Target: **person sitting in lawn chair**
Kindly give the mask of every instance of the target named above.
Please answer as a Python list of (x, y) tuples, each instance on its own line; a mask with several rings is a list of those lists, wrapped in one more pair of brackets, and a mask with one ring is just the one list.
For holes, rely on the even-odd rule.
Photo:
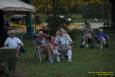
[(105, 32), (104, 33), (102, 28), (99, 28), (97, 34), (96, 32), (96, 37), (95, 38), (97, 42), (97, 46), (95, 47), (102, 49), (103, 47), (108, 48), (109, 47), (108, 43), (109, 37)]
[(39, 57), (41, 63), (44, 53), (45, 55), (48, 59), (48, 60), (51, 64), (53, 62), (52, 57), (53, 50), (51, 45), (48, 41), (44, 35), (45, 34), (41, 31), (39, 31), (37, 35), (36, 36), (36, 37), (33, 42), (34, 44), (35, 49), (34, 58), (35, 56)]
[(84, 48), (84, 47), (88, 48), (88, 44), (90, 43), (91, 44), (91, 48), (93, 48), (93, 38), (92, 34), (93, 30), (91, 27), (91, 25), (87, 22), (85, 23), (86, 27), (83, 28), (83, 35), (81, 40), (81, 44), (80, 48)]
[(59, 30), (56, 35), (55, 40), (54, 54), (56, 58), (57, 61), (60, 62), (60, 55), (61, 57), (62, 58), (67, 58), (68, 60), (68, 62), (72, 62), (72, 45), (71, 47), (72, 43), (73, 43), (71, 38), (63, 28), (59, 29)]
[(15, 30), (10, 30), (8, 31), (9, 37), (5, 40), (4, 47), (11, 48), (17, 49), (16, 50), (16, 57), (18, 61), (20, 54), (20, 48), (24, 46), (23, 42), (17, 37), (15, 36), (16, 34)]

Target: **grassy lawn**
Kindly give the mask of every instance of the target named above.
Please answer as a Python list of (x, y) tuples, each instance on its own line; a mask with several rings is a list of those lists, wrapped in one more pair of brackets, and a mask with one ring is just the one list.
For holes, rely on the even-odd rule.
[[(54, 62), (53, 64), (49, 64), (47, 61), (43, 61), (41, 64), (38, 60), (35, 60), (32, 58), (33, 54), (34, 50), (33, 52), (32, 40), (26, 39), (24, 39), (25, 47), (27, 51), (27, 52), (21, 54), (20, 60), (17, 63), (17, 72), (20, 72), (23, 76), (24, 77), (115, 77), (115, 75), (113, 76), (103, 74), (103, 76), (97, 76), (99, 75), (92, 73), (95, 72), (115, 72), (115, 43), (114, 38), (115, 40), (115, 36), (114, 32), (109, 32), (111, 38), (110, 43), (110, 48), (106, 49), (98, 49), (94, 48), (94, 49), (87, 48), (81, 49), (79, 48), (80, 42), (80, 36), (76, 37), (76, 40), (74, 40), (74, 44), (73, 57), (73, 61), (72, 63), (68, 63), (66, 60), (59, 62), (61, 63)], [(77, 33), (76, 34), (77, 36)]]

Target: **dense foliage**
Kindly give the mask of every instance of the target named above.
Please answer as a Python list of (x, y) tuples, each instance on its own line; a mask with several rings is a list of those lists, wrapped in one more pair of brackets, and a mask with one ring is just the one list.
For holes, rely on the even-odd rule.
[[(88, 17), (92, 17), (96, 16), (98, 17), (102, 17), (102, 14), (104, 14), (104, 17), (109, 17), (107, 16), (111, 11), (111, 5), (108, 0), (66, 0), (68, 1), (64, 0), (32, 0), (33, 5), (35, 6), (38, 13), (44, 13), (48, 14), (53, 12), (53, 8), (56, 8), (57, 10), (57, 12), (59, 12), (63, 10), (64, 13), (70, 13), (68, 14), (73, 13), (79, 13), (84, 15), (84, 10), (86, 15), (87, 14)], [(54, 3), (56, 7), (53, 7), (53, 5)], [(55, 3), (52, 2), (54, 1)], [(106, 10), (107, 9), (109, 10)], [(98, 12), (100, 13), (97, 13)]]

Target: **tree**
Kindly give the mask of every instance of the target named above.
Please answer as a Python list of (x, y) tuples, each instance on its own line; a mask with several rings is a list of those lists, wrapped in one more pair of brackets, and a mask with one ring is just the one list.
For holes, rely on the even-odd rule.
[[(33, 0), (33, 4), (36, 6), (37, 10), (37, 12), (41, 13), (45, 13), (48, 14), (48, 13), (52, 14), (54, 11), (55, 9), (55, 12), (57, 15), (62, 14), (66, 14), (70, 13), (68, 14), (77, 13), (82, 14), (82, 15), (87, 17), (90, 18), (99, 17), (97, 18), (102, 18), (102, 16), (105, 17), (109, 17), (107, 16), (111, 11), (111, 7), (110, 2), (109, 4), (107, 0), (106, 0), (54, 0), (59, 2), (55, 2), (54, 7), (56, 8), (53, 8), (53, 0)], [(52, 21), (55, 20), (54, 23), (55, 22), (54, 26), (56, 23), (57, 25), (57, 19), (56, 21), (54, 17), (54, 19)], [(102, 1), (103, 1), (103, 8), (102, 5)], [(107, 9), (109, 10), (106, 10)]]

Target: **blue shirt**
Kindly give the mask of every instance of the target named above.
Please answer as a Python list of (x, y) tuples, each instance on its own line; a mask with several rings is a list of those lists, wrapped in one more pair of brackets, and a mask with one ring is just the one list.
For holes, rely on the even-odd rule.
[(108, 39), (108, 35), (106, 33), (102, 32), (97, 32), (96, 37), (98, 40), (101, 40), (102, 37), (106, 39), (107, 40)]

